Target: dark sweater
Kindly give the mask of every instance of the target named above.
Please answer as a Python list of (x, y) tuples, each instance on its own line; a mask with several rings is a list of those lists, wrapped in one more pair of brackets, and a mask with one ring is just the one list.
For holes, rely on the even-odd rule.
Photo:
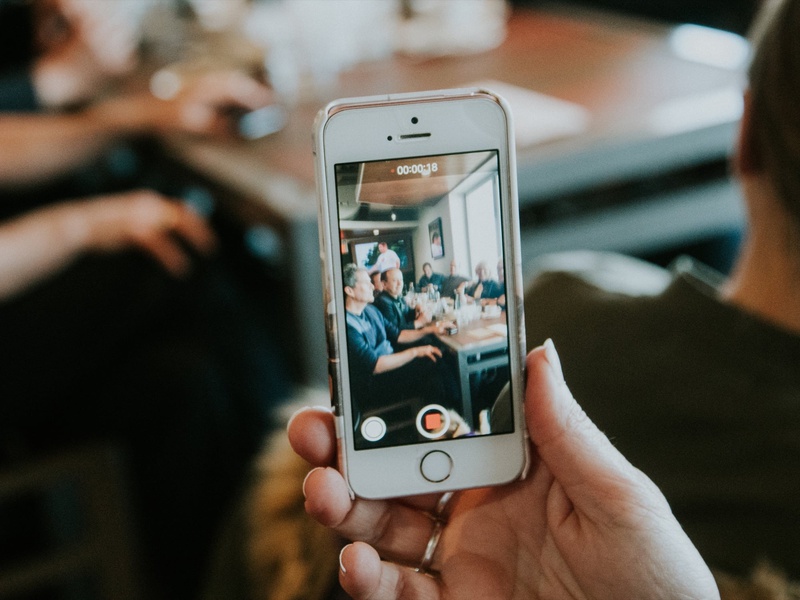
[(800, 338), (720, 301), (714, 284), (720, 280), (699, 265), (685, 262), (674, 268), (671, 283), (658, 295), (637, 297), (601, 289), (576, 273), (550, 272), (540, 275), (526, 294), (526, 323), (529, 348), (551, 336), (560, 354), (568, 385), (587, 413), (635, 466), (646, 472), (664, 492), (677, 517), (709, 565), (743, 574), (765, 557), (796, 578), (800, 571)]

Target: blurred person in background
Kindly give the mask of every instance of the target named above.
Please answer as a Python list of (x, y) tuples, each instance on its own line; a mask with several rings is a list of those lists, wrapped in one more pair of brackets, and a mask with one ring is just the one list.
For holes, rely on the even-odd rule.
[(427, 262), (423, 264), (423, 274), (420, 278), (417, 286), (419, 292), (427, 292), (429, 284), (435, 286), (436, 291), (440, 289), (444, 280), (444, 276), (438, 273), (434, 273), (433, 269), (430, 263)]
[(110, 183), (97, 173), (118, 143), (172, 132), (222, 136), (229, 131), (228, 112), (258, 108), (272, 101), (269, 89), (240, 72), (221, 71), (175, 81), (171, 92), (156, 98), (149, 90), (107, 95), (108, 89), (129, 73), (137, 61), (138, 37), (118, 15), (100, 8), (134, 6), (128, 3), (71, 1), (0, 2), (0, 41), (0, 106), (0, 226), (0, 360), (6, 367), (0, 382), (3, 433), (9, 449), (0, 460), (14, 461), (96, 440), (109, 440), (124, 449), (132, 481), (132, 501), (142, 540), (146, 573), (155, 595), (170, 598), (195, 598), (222, 518), (241, 486), (251, 460), (272, 424), (271, 411), (290, 391), (282, 355), (275, 347), (264, 310), (252, 307), (218, 254), (219, 242), (211, 223), (183, 202), (158, 191), (139, 189), (134, 176)]
[(376, 299), (384, 290), (384, 282), (382, 277), (382, 273), (374, 272), (370, 276), (373, 286), (373, 294)]
[(496, 289), (490, 294), (495, 297), (483, 297), (480, 301), (481, 305), (497, 305), (504, 309), (506, 304), (504, 272), (504, 266), (502, 260), (498, 260), (497, 267), (497, 274)]
[(676, 516), (707, 562), (717, 568), (743, 574), (765, 559), (796, 579), (800, 573), (800, 456), (800, 177), (800, 125), (795, 104), (800, 88), (800, 0), (767, 1), (753, 32), (753, 55), (735, 159), (748, 217), (748, 233), (728, 279), (690, 258), (679, 259), (669, 271), (623, 256), (591, 253), (556, 256), (542, 260), (543, 271), (526, 292), (526, 330), (530, 347), (551, 336), (558, 344), (571, 389), (601, 429), (615, 441), (615, 445), (662, 489)]
[(242, 71), (221, 70), (183, 75), (167, 74), (160, 86), (152, 86), (158, 97), (146, 89), (108, 91), (132, 72), (138, 61), (140, 31), (138, 26), (149, 3), (144, 1), (139, 5), (126, 2), (87, 2), (83, 0), (38, 0), (31, 2), (0, 0), (0, 26), (8, 35), (0, 37), (0, 124), (3, 132), (3, 146), (0, 150), (0, 189), (6, 197), (10, 196), (8, 189), (45, 183), (85, 166), (97, 168), (93, 163), (122, 141), (172, 133), (213, 134), (219, 135), (232, 132), (230, 113), (247, 111), (267, 105), (273, 100), (270, 90)]
[(419, 329), (431, 322), (430, 316), (418, 309), (410, 307), (402, 293), (404, 285), (403, 275), (401, 269), (390, 269), (380, 274), (383, 282), (383, 289), (380, 294), (375, 297), (374, 305), (383, 315), (386, 321), (394, 325), (398, 330)]
[(468, 278), (458, 274), (458, 263), (454, 260), (450, 260), (449, 271), (448, 276), (443, 279), (440, 290), (442, 297), (452, 297), (457, 293), (461, 293), (464, 289), (469, 281)]
[(502, 285), (496, 280), (492, 278), (492, 274), (489, 266), (486, 261), (481, 261), (475, 267), (476, 279), (465, 288), (465, 294), (477, 302), (484, 304), (489, 300), (495, 300), (499, 297), (504, 294), (504, 285)]
[(371, 266), (368, 271), (370, 275), (376, 272), (382, 273), (391, 268), (400, 268), (401, 264), (400, 258), (395, 251), (388, 247), (388, 243), (384, 241), (380, 241), (378, 244), (378, 248), (379, 254), (374, 265)]
[[(0, 0), (0, 47), (3, 51), (0, 60), (0, 111), (25, 111), (39, 109), (60, 109), (78, 105), (94, 99), (111, 84), (136, 66), (139, 41), (142, 10), (132, 11), (133, 5), (125, 2), (86, 2), (82, 0)], [(143, 0), (139, 7), (146, 9), (152, 2)]]

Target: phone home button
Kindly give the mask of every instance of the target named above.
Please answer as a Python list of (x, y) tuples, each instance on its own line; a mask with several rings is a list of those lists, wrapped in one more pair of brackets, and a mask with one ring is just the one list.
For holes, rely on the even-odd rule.
[(421, 474), (429, 481), (435, 483), (441, 482), (445, 480), (449, 477), (452, 470), (453, 462), (451, 457), (445, 452), (436, 450), (430, 452), (423, 457), (420, 466)]

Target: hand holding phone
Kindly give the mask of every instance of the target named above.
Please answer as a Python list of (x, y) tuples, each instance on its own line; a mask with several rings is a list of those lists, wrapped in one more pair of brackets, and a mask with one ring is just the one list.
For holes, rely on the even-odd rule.
[[(375, 498), (434, 492), (506, 483), (520, 476), (526, 466), (527, 448), (522, 412), (524, 344), (515, 163), (510, 111), (502, 99), (487, 90), (469, 89), (344, 100), (331, 103), (319, 115), (315, 135), (329, 359), (342, 470), (354, 495)], [(416, 295), (414, 309), (402, 293), (406, 282), (413, 282), (432, 269), (432, 276), (452, 272), (452, 261), (478, 274), (482, 297), (507, 297), (507, 308), (490, 319), (482, 319), (479, 305), (458, 302), (457, 282), (438, 275), (441, 286), (428, 286), (428, 293)], [(414, 316), (427, 314), (442, 327), (419, 327)], [(379, 274), (383, 291), (376, 295), (371, 275)]]
[(472, 600), (476, 598), (573, 598), (575, 588), (593, 598), (720, 598), (714, 578), (675, 518), (659, 490), (644, 474), (631, 465), (582, 412), (563, 379), (553, 343), (532, 351), (528, 358), (527, 402), (526, 421), (539, 453), (527, 479), (506, 486), (458, 492), (445, 504), (439, 495), (376, 501), (349, 498), (346, 481), (332, 467), (336, 462), (332, 415), (320, 408), (298, 412), (289, 425), (288, 436), (294, 450), (315, 467), (304, 481), (305, 509), (317, 521), (356, 543), (346, 546), (340, 554), (339, 582), (353, 598)]

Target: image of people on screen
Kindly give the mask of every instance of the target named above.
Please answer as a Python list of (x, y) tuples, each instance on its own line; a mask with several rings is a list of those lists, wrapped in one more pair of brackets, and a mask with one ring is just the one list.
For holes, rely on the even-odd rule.
[[(395, 427), (386, 437), (376, 441), (406, 443), (417, 441), (414, 422), (418, 410), (429, 404), (444, 406), (452, 402), (454, 387), (452, 375), (448, 373), (441, 349), (433, 343), (435, 339), (427, 337), (441, 332), (448, 323), (442, 322), (427, 325), (418, 329), (401, 329), (387, 319), (373, 304), (373, 287), (367, 270), (349, 263), (343, 270), (343, 286), (345, 297), (345, 315), (351, 390), (358, 423), (371, 416), (382, 415), (385, 422), (392, 421)], [(402, 413), (392, 418), (386, 413), (392, 410)]]

